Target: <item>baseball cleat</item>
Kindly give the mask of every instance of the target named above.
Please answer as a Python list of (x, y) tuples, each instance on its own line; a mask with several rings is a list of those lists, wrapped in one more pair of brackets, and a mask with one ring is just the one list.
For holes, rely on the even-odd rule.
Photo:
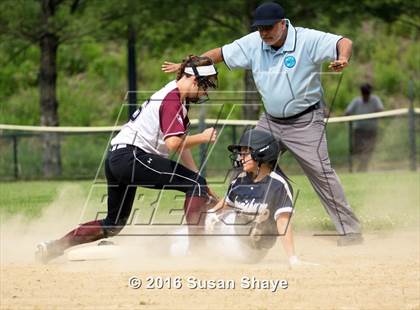
[(349, 233), (347, 234), (342, 236), (338, 239), (337, 244), (339, 246), (346, 246), (362, 244), (364, 239), (363, 238), (362, 234), (358, 233)]
[(102, 240), (96, 245), (99, 246), (105, 246), (114, 245), (116, 244), (112, 241), (106, 240)]
[(54, 241), (48, 241), (39, 243), (36, 250), (35, 255), (35, 260), (38, 262), (45, 264), (49, 262), (51, 260), (62, 255), (63, 255), (64, 252), (60, 246), (59, 246), (57, 241), (53, 240)]

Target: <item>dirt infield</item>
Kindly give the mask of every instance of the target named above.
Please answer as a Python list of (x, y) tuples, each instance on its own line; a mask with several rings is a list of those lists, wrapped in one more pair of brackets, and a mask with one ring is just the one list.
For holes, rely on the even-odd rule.
[[(303, 266), (290, 270), (287, 265), (279, 243), (261, 263), (253, 265), (224, 262), (222, 258), (174, 258), (164, 255), (155, 249), (149, 251), (146, 243), (141, 250), (119, 261), (69, 262), (63, 257), (46, 266), (33, 264), (32, 253), (26, 253), (22, 259), (12, 260), (3, 252), (1, 267), (1, 309), (420, 309), (420, 232), (416, 230), (383, 234), (367, 234), (363, 245), (340, 248), (335, 245), (335, 237), (314, 237), (310, 234), (300, 234), (296, 236), (297, 251), (301, 258), (321, 264), (317, 266)], [(144, 282), (140, 289), (129, 288), (128, 278), (135, 275)], [(268, 280), (287, 280), (287, 289), (268, 287)], [(240, 282), (243, 277), (255, 278), (261, 288), (249, 289), (247, 281)], [(147, 277), (153, 277), (155, 288), (147, 289)], [(215, 285), (228, 285), (233, 282), (236, 288), (209, 288)], [(159, 277), (167, 279), (162, 289), (158, 288)], [(191, 288), (195, 285), (204, 285), (206, 280), (208, 288)], [(148, 240), (154, 244), (160, 240)], [(225, 280), (220, 283), (209, 280)], [(7, 250), (3, 242), (2, 251)]]

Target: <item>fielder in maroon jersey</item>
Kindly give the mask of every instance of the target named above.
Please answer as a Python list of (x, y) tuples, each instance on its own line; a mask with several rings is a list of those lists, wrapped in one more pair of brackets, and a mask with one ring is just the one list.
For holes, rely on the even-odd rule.
[[(65, 250), (73, 246), (117, 235), (125, 226), (129, 217), (135, 196), (137, 186), (158, 189), (168, 189), (177, 190), (185, 193), (184, 211), (190, 234), (200, 234), (204, 225), (204, 217), (202, 213), (206, 212), (213, 194), (207, 185), (205, 178), (200, 175), (191, 153), (191, 148), (204, 143), (214, 143), (217, 137), (216, 129), (208, 128), (199, 134), (188, 135), (189, 122), (188, 115), (188, 108), (190, 103), (198, 102), (202, 97), (206, 96), (208, 88), (216, 88), (217, 82), (217, 72), (211, 59), (207, 57), (189, 56), (182, 64), (177, 76), (176, 80), (170, 82), (154, 94), (132, 116), (129, 122), (124, 125), (121, 130), (111, 141), (111, 146), (105, 162), (105, 171), (108, 187), (108, 209), (107, 216), (103, 219), (84, 223), (58, 240), (49, 241), (38, 244), (36, 254), (36, 260), (45, 263), (63, 254)], [(169, 152), (179, 152), (182, 164), (169, 159)], [(198, 243), (190, 238), (190, 248)]]

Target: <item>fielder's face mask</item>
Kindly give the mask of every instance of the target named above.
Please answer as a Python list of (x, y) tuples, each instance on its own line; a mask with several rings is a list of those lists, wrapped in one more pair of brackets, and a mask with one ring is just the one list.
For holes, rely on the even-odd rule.
[[(217, 75), (218, 73), (214, 65), (200, 66), (196, 66), (192, 63), (191, 66), (185, 67), (184, 73), (195, 76), (197, 80), (198, 87), (206, 92), (209, 88), (216, 89), (217, 87)], [(205, 95), (200, 97), (194, 98), (190, 98), (189, 102), (200, 103), (198, 104), (205, 102), (209, 99), (207, 93)]]

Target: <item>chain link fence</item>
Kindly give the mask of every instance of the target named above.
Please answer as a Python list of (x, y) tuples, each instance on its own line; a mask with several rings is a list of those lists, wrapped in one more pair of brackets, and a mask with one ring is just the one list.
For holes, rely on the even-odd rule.
[[(104, 174), (102, 164), (116, 127), (92, 127), (88, 128), (74, 127), (51, 128), (31, 126), (0, 125), (0, 180), (35, 179), (44, 179), (43, 170), (43, 139), (46, 132), (54, 132), (58, 136), (60, 148), (61, 170), (58, 179), (92, 179), (96, 177), (103, 178)], [(420, 126), (419, 119), (420, 109), (400, 109), (396, 110), (357, 116), (329, 118), (326, 131), (330, 157), (334, 168), (343, 171), (357, 171), (361, 159), (353, 154), (352, 145), (353, 133), (352, 126), (355, 121), (368, 118), (376, 118), (378, 123), (378, 131), (377, 142), (368, 165), (368, 170), (403, 170), (408, 169), (415, 170), (419, 162), (418, 156), (420, 141), (419, 130)], [(208, 176), (224, 176), (231, 167), (227, 145), (236, 142), (245, 129), (255, 126), (256, 121), (203, 119), (192, 119), (190, 133), (196, 133), (204, 127), (215, 126), (219, 133), (219, 138), (216, 144), (193, 149), (193, 154), (197, 163), (202, 163), (206, 159), (205, 170)], [(280, 164), (287, 173), (303, 173), (291, 153), (287, 152), (280, 157)], [(177, 159), (174, 154), (173, 159)]]

